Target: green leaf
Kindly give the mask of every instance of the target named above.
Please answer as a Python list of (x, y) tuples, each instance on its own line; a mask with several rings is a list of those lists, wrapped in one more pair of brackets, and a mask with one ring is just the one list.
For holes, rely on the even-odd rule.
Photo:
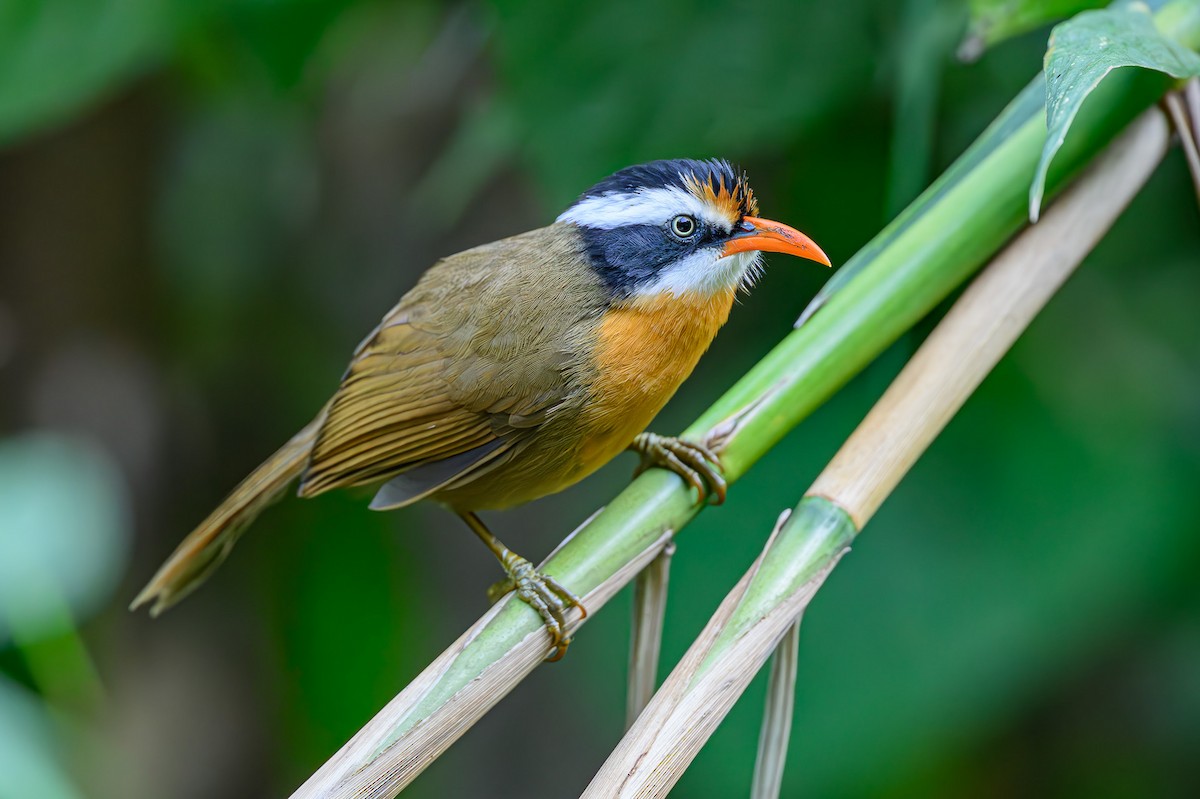
[[(503, 84), (499, 101), (511, 106), (513, 118), (526, 124), (515, 136), (554, 204), (570, 202), (578, 192), (608, 171), (652, 158), (720, 155), (745, 164), (749, 156), (785, 146), (837, 108), (854, 103), (858, 88), (870, 81), (872, 60), (845, 58), (847, 52), (871, 51), (878, 44), (869, 34), (875, 24), (871, 3), (798, 5), (788, 0), (766, 0), (733, 8), (717, 3), (649, 3), (634, 0), (588, 3), (547, 3), (536, 0), (495, 0), (495, 51)], [(754, 78), (734, 66), (741, 43), (753, 42)]]
[(191, 18), (190, 4), (172, 4), (165, 0), (130, 0), (126, 2), (77, 2), (73, 0), (8, 0), (0, 6), (0, 143), (66, 119), (84, 105), (116, 89), (122, 83), (162, 61), (167, 55), (183, 16)]
[(964, 60), (973, 61), (987, 49), (1002, 41), (1018, 36), (1055, 21), (1069, 17), (1083, 10), (1106, 6), (1105, 0), (971, 0), (969, 5), (970, 17), (966, 38), (960, 47), (959, 56)]
[(1109, 72), (1118, 67), (1136, 66), (1165, 73), (1178, 79), (1200, 75), (1200, 56), (1160, 32), (1144, 4), (1132, 4), (1126, 7), (1085, 12), (1053, 29), (1045, 59), (1047, 137), (1030, 190), (1029, 213), (1031, 221), (1037, 221), (1045, 188), (1045, 178), (1050, 163), (1061, 146), (1074, 119), (1085, 99)]
[(85, 795), (72, 784), (59, 749), (52, 718), (34, 696), (17, 685), (0, 676), (0, 799), (21, 799), (25, 797), (38, 797), (42, 799), (81, 799)]
[(902, 7), (899, 23), (899, 44), (894, 72), (894, 118), (885, 209), (889, 219), (903, 210), (928, 184), (931, 175), (935, 147), (938, 105), (946, 63), (962, 26), (962, 8), (957, 4), (939, 0), (906, 0)]
[(0, 442), (0, 642), (17, 633), (26, 642), (61, 631), (72, 620), (108, 599), (122, 574), (129, 545), (130, 515), (125, 489), (115, 467), (100, 451), (77, 440), (39, 432)]
[(231, 4), (229, 19), (241, 40), (261, 63), (277, 87), (287, 89), (298, 84), (325, 35), (343, 13), (353, 4), (353, 0), (311, 0), (283, 2), (276, 0), (243, 0)]

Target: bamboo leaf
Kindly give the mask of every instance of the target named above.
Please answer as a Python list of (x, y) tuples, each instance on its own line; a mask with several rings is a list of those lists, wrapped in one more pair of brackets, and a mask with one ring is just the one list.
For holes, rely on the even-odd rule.
[(971, 0), (969, 7), (970, 14), (967, 36), (959, 50), (959, 57), (968, 61), (976, 60), (987, 49), (1002, 41), (1026, 33), (1048, 23), (1067, 18), (1083, 10), (1105, 6), (1104, 0)]
[(103, 453), (77, 439), (37, 432), (0, 443), (0, 551), (6, 554), (0, 561), (0, 646), (20, 632), (26, 642), (61, 631), (72, 619), (87, 616), (110, 595), (121, 576), (129, 546), (129, 503), (116, 469)]
[[(1085, 100), (1112, 70), (1122, 67), (1139, 67), (1164, 73), (1176, 78), (1185, 78), (1200, 75), (1200, 56), (1159, 30), (1145, 5), (1138, 3), (1123, 7), (1085, 12), (1054, 28), (1045, 58), (1047, 137), (1030, 190), (1029, 213), (1031, 221), (1037, 221), (1043, 197), (1048, 167), (1065, 140), (1069, 129)], [(1192, 0), (1166, 12), (1189, 11), (1200, 4)]]
[(175, 6), (163, 0), (115, 3), (79, 3), (66, 0), (8, 0), (0, 6), (0, 143), (66, 118), (80, 107), (113, 90), (119, 84), (161, 62), (185, 20), (193, 16), (186, 3)]
[(10, 799), (17, 797), (38, 797), (42, 799), (82, 799), (86, 795), (73, 783), (56, 745), (54, 719), (27, 689), (0, 675), (0, 776), (0, 796)]

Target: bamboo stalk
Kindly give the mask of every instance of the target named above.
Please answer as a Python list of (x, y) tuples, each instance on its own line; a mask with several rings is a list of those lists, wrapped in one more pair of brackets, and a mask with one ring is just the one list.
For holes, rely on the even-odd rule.
[(1036, 224), (1010, 245), (972, 284), (939, 325), (937, 335), (931, 335), (813, 485), (808, 495), (824, 497), (845, 509), (860, 530), (908, 470), (1038, 312), (1096, 244), (1147, 179), (1165, 153), (1170, 133), (1162, 112), (1155, 109), (1144, 114), (1057, 204), (1052, 224)]
[(796, 621), (846, 547), (924, 450), (1096, 243), (1146, 181), (1166, 152), (1170, 132), (1158, 108), (1146, 112), (1048, 212), (1009, 246), (964, 293), (837, 454), (721, 607), (589, 785), (583, 797), (662, 797), (671, 789), (787, 630)]
[(778, 799), (782, 790), (782, 779), (786, 762), (795, 698), (795, 690), (798, 667), (798, 649), (801, 618), (798, 618), (781, 639), (772, 658), (767, 695), (751, 791), (751, 799)]
[[(721, 438), (721, 458), (727, 479), (732, 486), (764, 453), (977, 268), (1023, 223), (1026, 191), (1045, 136), (1039, 80), (1035, 80), (962, 157), (911, 206), (860, 251), (811, 306), (808, 321), (790, 334), (684, 433), (698, 440)], [(539, 616), (523, 603), (504, 600), (482, 617), (298, 790), (296, 796), (394, 796), (532, 670), (550, 650)], [(544, 563), (544, 570), (579, 594), (592, 613), (659, 553), (668, 539), (699, 512), (686, 485), (676, 476), (654, 468), (642, 475), (572, 536)], [(1075, 169), (1085, 163), (1134, 116), (1162, 96), (1161, 80), (1131, 72), (1113, 76), (1095, 91), (1051, 168), (1048, 185), (1058, 189)], [(582, 621), (574, 610), (568, 617), (569, 632), (577, 630)]]
[[(783, 526), (777, 528), (760, 556), (723, 601), (702, 632), (582, 794), (586, 799), (665, 796), (796, 620), (847, 548), (856, 532), (845, 515), (802, 503)], [(803, 537), (794, 532), (800, 520), (812, 523), (813, 535)]]
[(674, 542), (669, 542), (659, 554), (638, 576), (635, 586), (626, 715), (626, 729), (630, 726), (648, 703), (656, 688), (668, 591), (670, 562), (675, 550)]
[[(292, 797), (393, 797), (517, 683), (543, 661), (549, 650), (545, 631), (538, 624), (523, 632), (506, 655), (484, 664), (471, 662), (471, 643), (499, 626), (519, 623), (522, 604), (510, 594), (492, 607), (484, 616), (431, 664), (294, 793)], [(599, 609), (671, 543), (671, 531), (666, 531), (581, 599), (591, 613)], [(449, 697), (441, 692), (447, 679), (463, 667), (477, 669), (476, 674)], [(568, 632), (572, 635), (582, 619), (575, 609), (568, 618)], [(437, 723), (429, 723), (427, 706), (437, 707)]]

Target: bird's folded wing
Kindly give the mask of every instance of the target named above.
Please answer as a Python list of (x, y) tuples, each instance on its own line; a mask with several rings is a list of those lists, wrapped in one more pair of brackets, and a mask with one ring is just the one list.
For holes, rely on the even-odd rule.
[(360, 346), (328, 410), (301, 483), (300, 494), (308, 497), (333, 488), (378, 483), (410, 470), (413, 486), (406, 488), (406, 501), (413, 501), (448, 483), (460, 484), (509, 457), (540, 424), (560, 399), (562, 390), (554, 378), (513, 392), (511, 382), (494, 380), (489, 360), (475, 353), (463, 327), (444, 325), (414, 325), (414, 320), (426, 318), (421, 308), (400, 304)]

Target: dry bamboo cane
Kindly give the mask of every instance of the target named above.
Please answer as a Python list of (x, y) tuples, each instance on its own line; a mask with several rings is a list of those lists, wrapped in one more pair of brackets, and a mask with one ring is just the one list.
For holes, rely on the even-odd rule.
[(1175, 92), (1168, 93), (1164, 98), (1163, 103), (1178, 134), (1192, 178), (1194, 189), (1198, 203), (1200, 203), (1200, 79), (1192, 78), (1184, 87)]
[(785, 767), (793, 713), (798, 665), (798, 649), (801, 619), (797, 619), (781, 639), (774, 652), (768, 683), (767, 695), (750, 795), (751, 799), (777, 799), (781, 795), (783, 771)]
[(650, 700), (656, 687), (668, 591), (670, 563), (676, 549), (673, 541), (640, 573), (635, 584), (634, 604), (626, 711), (626, 728), (630, 727)]
[(1184, 97), (1191, 121), (1193, 130), (1200, 131), (1200, 78), (1192, 78), (1186, 84), (1183, 90)]
[(1168, 126), (1161, 110), (1152, 109), (1141, 116), (1046, 213), (1041, 221), (1012, 242), (967, 289), (816, 481), (786, 525), (777, 530), (749, 572), (740, 581), (589, 785), (583, 797), (665, 797), (804, 608), (853, 538), (962, 404), (1118, 217), (1161, 160), (1168, 145)]

